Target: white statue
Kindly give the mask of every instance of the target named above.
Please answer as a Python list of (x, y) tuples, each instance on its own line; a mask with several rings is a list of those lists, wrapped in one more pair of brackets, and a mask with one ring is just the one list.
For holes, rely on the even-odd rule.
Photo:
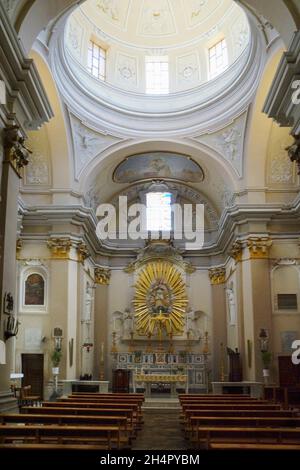
[(189, 333), (190, 337), (194, 337), (192, 338), (197, 339), (201, 336), (200, 335), (199, 325), (198, 325), (201, 312), (197, 311), (196, 312), (191, 308), (189, 308), (186, 315), (186, 333)]
[(93, 296), (93, 287), (88, 283), (87, 283), (85, 295), (85, 300), (84, 309), (82, 317), (83, 322), (84, 321), (91, 321), (92, 314)]
[(127, 309), (124, 311), (123, 318), (123, 336), (127, 338), (130, 338), (130, 334), (133, 330), (133, 316), (129, 309)]
[(236, 309), (234, 292), (232, 288), (227, 288), (226, 291), (228, 301), (229, 313), (229, 324), (231, 325), (235, 325), (236, 323)]

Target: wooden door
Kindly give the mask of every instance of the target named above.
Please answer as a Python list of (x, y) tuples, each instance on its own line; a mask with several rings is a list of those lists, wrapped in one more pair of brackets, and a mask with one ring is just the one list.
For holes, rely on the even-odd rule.
[(129, 370), (119, 369), (113, 371), (113, 384), (112, 386), (113, 392), (118, 393), (127, 393), (129, 392), (130, 372)]
[(31, 385), (30, 395), (39, 395), (43, 400), (43, 384), (44, 380), (43, 376), (44, 368), (44, 354), (22, 354), (22, 371), (24, 375), (22, 382), (22, 386)]

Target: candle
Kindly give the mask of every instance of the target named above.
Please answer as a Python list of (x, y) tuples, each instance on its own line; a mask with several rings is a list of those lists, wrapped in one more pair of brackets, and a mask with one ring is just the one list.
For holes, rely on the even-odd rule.
[(101, 349), (100, 360), (102, 362), (104, 362), (104, 344), (102, 341), (101, 345)]

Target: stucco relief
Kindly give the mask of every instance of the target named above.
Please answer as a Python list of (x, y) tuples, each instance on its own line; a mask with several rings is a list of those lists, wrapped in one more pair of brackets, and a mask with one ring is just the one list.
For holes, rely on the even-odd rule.
[(137, 61), (135, 57), (131, 57), (127, 55), (123, 54), (118, 54), (117, 61), (117, 78), (120, 82), (135, 86), (137, 85)]
[(138, 28), (138, 34), (142, 35), (151, 36), (163, 36), (177, 33), (176, 32), (176, 27), (173, 14), (169, 0), (160, 0), (159, 2), (151, 0), (144, 0), (139, 21)]
[(203, 142), (215, 150), (232, 166), (239, 177), (243, 177), (243, 160), (244, 142), (247, 116), (247, 112), (244, 112), (243, 114), (234, 120), (234, 122), (222, 129), (216, 132), (193, 137), (197, 142)]
[(42, 185), (47, 186), (51, 184), (50, 156), (50, 152), (48, 140), (45, 128), (42, 128), (40, 131), (36, 131), (29, 133), (28, 145), (29, 145), (32, 151), (27, 167), (25, 168), (25, 172), (24, 185)]
[(223, 0), (217, 0), (214, 2), (210, 2), (207, 0), (182, 0), (183, 6), (186, 13), (187, 20), (189, 27), (195, 27), (207, 20), (210, 15), (220, 6)]
[(177, 57), (177, 75), (176, 73), (178, 85), (186, 85), (190, 86), (195, 85), (199, 82), (199, 64), (198, 57), (196, 53), (191, 53), (181, 57)]
[(83, 33), (83, 29), (81, 25), (74, 19), (76, 18), (71, 18), (71, 19), (68, 24), (68, 30), (67, 37), (68, 43), (72, 51), (76, 58), (80, 58), (81, 54), (81, 48)]
[(17, 6), (19, 0), (3, 0), (3, 6), (10, 18), (11, 17), (12, 17), (16, 6)]
[(111, 19), (115, 21), (119, 21), (120, 19), (120, 14), (117, 1), (115, 0), (98, 0), (97, 2), (97, 6), (101, 12), (102, 12), (106, 15)]
[(288, 129), (280, 128), (277, 124), (273, 123), (270, 135), (268, 150), (267, 173), (267, 184), (272, 185), (286, 185), (284, 186), (293, 185), (296, 183), (296, 176), (295, 165), (290, 160), (286, 149), (293, 141)]
[(74, 158), (75, 174), (76, 178), (79, 178), (81, 173), (93, 158), (112, 145), (123, 139), (104, 133), (97, 132), (89, 128), (74, 116), (70, 114), (71, 127), (74, 141)]
[(235, 23), (232, 27), (231, 32), (233, 39), (234, 49), (234, 53), (237, 58), (246, 47), (249, 42), (250, 32), (248, 24), (246, 20), (247, 19), (242, 18), (242, 19)]

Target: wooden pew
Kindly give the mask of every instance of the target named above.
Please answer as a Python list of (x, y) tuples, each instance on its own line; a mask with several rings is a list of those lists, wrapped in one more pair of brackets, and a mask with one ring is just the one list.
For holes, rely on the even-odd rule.
[(10, 425), (0, 425), (0, 442), (2, 444), (17, 440), (21, 440), (29, 442), (35, 442), (39, 443), (51, 440), (51, 441), (59, 444), (75, 442), (81, 443), (86, 442), (88, 443), (97, 442), (97, 445), (102, 445), (104, 449), (110, 450), (114, 447), (121, 448), (120, 429), (116, 426), (67, 426), (45, 425), (41, 426), (37, 425), (16, 426)]
[(94, 417), (101, 416), (107, 417), (116, 415), (121, 416), (126, 416), (128, 429), (133, 430), (133, 434), (136, 434), (137, 427), (137, 423), (133, 416), (133, 412), (132, 409), (106, 408), (89, 408), (67, 407), (29, 407), (23, 407), (22, 412), (22, 416), (27, 413), (32, 414), (51, 415), (62, 416), (66, 415), (85, 416), (90, 416)]
[(212, 442), (234, 443), (243, 443), (260, 442), (267, 439), (273, 443), (281, 443), (300, 444), (300, 428), (276, 427), (272, 428), (268, 427), (228, 427), (230, 426), (225, 427), (219, 426), (215, 427), (211, 426), (198, 426), (196, 430), (196, 439), (197, 445), (200, 445), (203, 441), (208, 449)]
[(288, 444), (268, 443), (264, 443), (264, 444), (256, 442), (251, 444), (249, 443), (213, 443), (209, 445), (209, 450), (222, 450), (226, 451), (226, 450), (230, 451), (235, 450), (249, 450), (258, 451), (256, 450), (265, 451), (300, 451), (300, 444)]

